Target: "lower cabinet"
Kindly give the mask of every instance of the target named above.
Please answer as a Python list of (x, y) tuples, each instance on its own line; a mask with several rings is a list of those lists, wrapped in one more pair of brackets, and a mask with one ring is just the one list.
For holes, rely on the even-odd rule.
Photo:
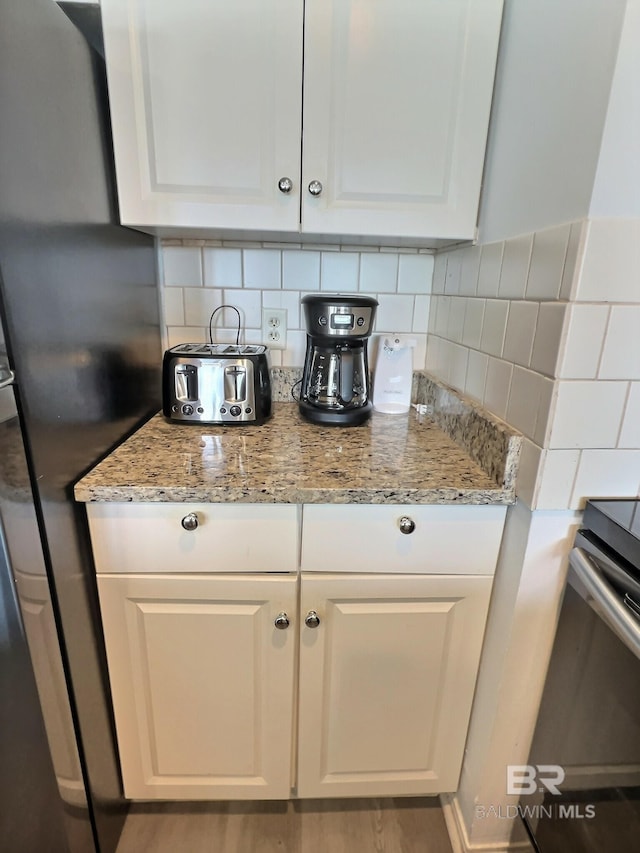
[(303, 574), (301, 592), (302, 622), (300, 640), (298, 756), (297, 792), (302, 797), (433, 794), (457, 790), (491, 587), (492, 577), (391, 575), (325, 575)]
[(98, 582), (125, 793), (131, 799), (288, 799), (293, 791), (300, 797), (433, 794), (457, 789), (492, 580), (485, 575), (303, 574), (193, 575), (98, 575)]
[(297, 577), (293, 575), (98, 575), (98, 582), (125, 796), (134, 799), (287, 799), (291, 788), (291, 735), (293, 726), (295, 641), (293, 625), (285, 631), (274, 627), (279, 613), (294, 613), (297, 605)]

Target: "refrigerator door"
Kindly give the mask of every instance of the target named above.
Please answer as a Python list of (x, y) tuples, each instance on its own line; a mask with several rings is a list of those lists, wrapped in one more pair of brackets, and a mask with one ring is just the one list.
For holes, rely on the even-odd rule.
[[(50, 0), (0, 0), (0, 298), (9, 361), (16, 376), (17, 403), (26, 451), (44, 562), (52, 591), (52, 607), (63, 657), (88, 802), (100, 853), (114, 852), (128, 807), (122, 793), (93, 564), (84, 507), (73, 502), (73, 483), (161, 405), (161, 354), (155, 244), (150, 237), (118, 226), (104, 64), (60, 8)], [(58, 777), (65, 780), (65, 801), (77, 792), (71, 762)], [(30, 578), (24, 596), (37, 601)], [(0, 850), (8, 847), (0, 835)]]
[(50, 588), (41, 547), (40, 533), (33, 500), (21, 430), (17, 414), (11, 372), (0, 360), (0, 756), (0, 799), (0, 846), (23, 853), (40, 853), (45, 850), (67, 853), (82, 853), (95, 849), (60, 647), (54, 619)]

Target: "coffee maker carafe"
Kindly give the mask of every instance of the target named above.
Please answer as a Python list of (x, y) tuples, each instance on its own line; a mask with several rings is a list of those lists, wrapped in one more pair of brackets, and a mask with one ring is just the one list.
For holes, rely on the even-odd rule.
[(307, 331), (307, 346), (299, 405), (301, 413), (307, 420), (318, 424), (351, 426), (363, 423), (371, 414), (370, 388), (367, 351), (367, 340), (372, 331), (378, 300), (367, 296), (332, 294), (309, 294), (302, 298)]

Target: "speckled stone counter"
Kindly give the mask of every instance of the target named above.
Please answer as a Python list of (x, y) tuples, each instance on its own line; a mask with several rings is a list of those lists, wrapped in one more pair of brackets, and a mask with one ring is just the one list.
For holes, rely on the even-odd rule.
[(460, 434), (452, 438), (438, 423), (432, 400), (430, 408), (433, 417), (412, 412), (406, 415), (386, 415), (375, 412), (365, 425), (357, 427), (322, 427), (303, 421), (294, 403), (275, 402), (273, 418), (261, 426), (224, 427), (169, 424), (161, 415), (156, 415), (77, 484), (74, 491), (78, 501), (193, 501), (263, 503), (460, 504), (501, 504), (514, 502), (515, 475), (521, 437), (502, 423), (468, 407), (448, 416)]

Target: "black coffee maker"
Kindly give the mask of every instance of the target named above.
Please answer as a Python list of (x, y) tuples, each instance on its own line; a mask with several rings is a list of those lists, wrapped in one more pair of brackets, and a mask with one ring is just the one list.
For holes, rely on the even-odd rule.
[(309, 421), (320, 424), (353, 426), (363, 423), (371, 414), (370, 388), (367, 351), (367, 338), (371, 335), (378, 301), (372, 297), (355, 295), (329, 294), (309, 294), (302, 298), (307, 331), (307, 346), (299, 405), (301, 414)]

